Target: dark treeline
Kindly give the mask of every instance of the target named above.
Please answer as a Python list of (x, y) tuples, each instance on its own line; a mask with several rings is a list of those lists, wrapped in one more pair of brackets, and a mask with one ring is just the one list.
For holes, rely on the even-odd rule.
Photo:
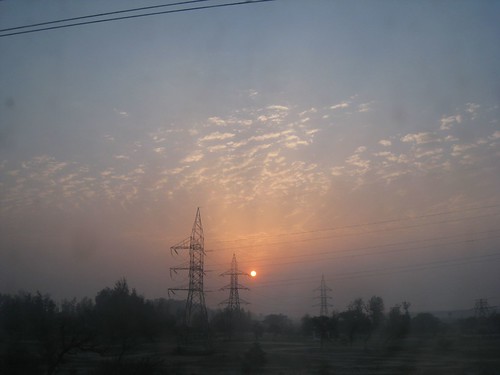
[[(70, 358), (86, 352), (94, 358), (103, 358), (103, 365), (85, 372), (94, 374), (113, 373), (127, 373), (125, 369), (119, 367), (125, 357), (151, 343), (165, 342), (178, 343), (183, 332), (183, 301), (162, 299), (148, 300), (129, 287), (125, 279), (117, 282), (114, 287), (101, 290), (93, 299), (65, 300), (57, 305), (49, 296), (39, 293), (33, 294), (21, 292), (15, 295), (0, 294), (0, 374), (56, 374)], [(483, 318), (469, 318), (446, 324), (429, 313), (410, 314), (410, 304), (405, 301), (386, 310), (382, 297), (374, 296), (367, 301), (356, 299), (350, 303), (344, 311), (332, 313), (328, 316), (304, 316), (299, 323), (282, 314), (272, 314), (257, 318), (249, 312), (242, 311), (237, 313), (224, 310), (210, 311), (210, 328), (213, 339), (221, 341), (245, 339), (257, 342), (264, 339), (269, 340), (298, 339), (321, 342), (321, 346), (334, 342), (348, 346), (356, 342), (371, 343), (391, 343), (409, 336), (432, 337), (454, 330), (465, 334), (500, 333), (500, 315), (495, 313)], [(243, 362), (253, 364), (264, 355), (258, 345), (248, 352)], [(149, 373), (147, 369), (143, 371), (131, 371), (128, 365), (128, 373)], [(111, 357), (115, 363), (112, 371), (108, 365)]]

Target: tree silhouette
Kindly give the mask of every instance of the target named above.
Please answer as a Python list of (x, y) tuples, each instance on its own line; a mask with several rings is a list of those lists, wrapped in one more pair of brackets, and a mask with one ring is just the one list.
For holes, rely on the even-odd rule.
[(369, 330), (370, 321), (366, 312), (366, 306), (364, 302), (360, 297), (351, 302), (348, 306), (347, 311), (341, 312), (339, 316), (342, 329), (346, 332), (351, 345), (353, 343), (357, 335), (367, 333)]
[(403, 338), (407, 336), (410, 330), (411, 320), (409, 312), (409, 308), (411, 304), (405, 301), (401, 304), (397, 304), (390, 309), (388, 317), (388, 327), (389, 339), (399, 339)]
[(95, 309), (99, 326), (99, 330), (104, 341), (108, 343), (118, 343), (121, 347), (117, 358), (121, 358), (125, 352), (135, 346), (141, 338), (151, 338), (155, 332), (153, 308), (151, 304), (146, 304), (144, 298), (136, 293), (135, 289), (130, 290), (127, 281), (124, 279), (117, 281), (113, 289), (105, 288), (98, 293), (95, 299)]

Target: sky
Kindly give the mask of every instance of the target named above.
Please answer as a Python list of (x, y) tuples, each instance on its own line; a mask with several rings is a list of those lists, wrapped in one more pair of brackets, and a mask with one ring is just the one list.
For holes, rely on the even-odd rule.
[[(187, 284), (187, 274), (170, 275), (169, 269), (187, 263), (187, 254), (172, 255), (169, 248), (188, 237), (199, 206), (205, 235), (206, 302), (212, 309), (229, 296), (219, 289), (230, 282), (219, 274), (229, 269), (234, 253), (243, 272), (257, 271), (256, 278), (240, 277), (240, 282), (251, 289), (239, 292), (255, 313), (319, 314), (317, 289), (324, 274), (332, 310), (342, 311), (355, 298), (383, 297), (387, 307), (409, 300), (413, 311), (472, 309), (477, 298), (488, 298), (490, 305), (500, 305), (500, 107), (499, 1), (320, 1), (278, 0), (212, 9), (173, 13), (9, 36), (0, 31), (0, 293), (41, 290), (57, 299), (91, 296), (123, 277), (146, 298), (168, 297), (167, 290)], [(62, 1), (0, 0), (0, 29), (99, 13), (167, 3), (162, 1)], [(211, 0), (203, 4), (215, 5), (231, 2)]]

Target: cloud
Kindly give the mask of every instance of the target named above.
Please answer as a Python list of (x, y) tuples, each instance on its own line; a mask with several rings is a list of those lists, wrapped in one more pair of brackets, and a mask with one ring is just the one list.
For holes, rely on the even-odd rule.
[(381, 146), (388, 147), (392, 145), (392, 141), (383, 139), (378, 142)]
[(464, 152), (477, 147), (477, 145), (475, 144), (456, 144), (458, 145), (453, 145), (452, 150), (452, 156), (461, 156)]
[(266, 140), (279, 138), (283, 135), (282, 134), (281, 132), (273, 132), (275, 133), (270, 133), (257, 136), (253, 136), (249, 138), (249, 141), (264, 141)]
[(418, 144), (423, 144), (436, 142), (440, 142), (441, 140), (433, 135), (432, 133), (425, 132), (422, 132), (418, 133), (410, 133), (406, 135), (401, 138), (401, 141), (406, 143), (410, 143), (412, 142)]
[(408, 162), (408, 159), (406, 155), (400, 154), (399, 156), (391, 152), (387, 151), (382, 151), (384, 152), (379, 152), (374, 154), (375, 156), (380, 157), (386, 159), (386, 161), (393, 163), (403, 164)]
[(233, 133), (225, 133), (215, 132), (205, 136), (199, 140), (201, 142), (212, 141), (229, 139), (234, 137), (236, 135)]
[(447, 135), (449, 136), (446, 136), (444, 140), (447, 142), (455, 142), (459, 140), (457, 137), (451, 135)]
[(129, 117), (129, 113), (125, 111), (119, 110), (117, 108), (113, 108), (113, 111), (118, 115), (123, 118), (125, 118)]
[(266, 108), (270, 110), (284, 111), (288, 111), (289, 109), (288, 107), (280, 105), (271, 105)]
[(183, 159), (182, 158), (181, 163), (190, 163), (197, 162), (203, 159), (204, 158), (204, 154), (201, 151), (197, 150), (196, 150), (189, 155)]
[(311, 107), (310, 109), (300, 112), (298, 115), (301, 117), (305, 116), (305, 115), (317, 113), (317, 109), (315, 107)]
[(290, 149), (295, 149), (299, 146), (304, 145), (308, 145), (309, 143), (310, 142), (301, 139), (296, 135), (289, 135), (288, 137), (287, 135), (285, 142), (285, 146)]
[(470, 113), (473, 120), (474, 119), (475, 119), (477, 115), (477, 112), (480, 107), (480, 105), (479, 104), (471, 103), (466, 103), (466, 112)]
[(371, 102), (363, 103), (358, 105), (358, 112), (361, 113), (371, 111), (372, 108), (371, 107), (374, 102), (373, 101)]
[(455, 116), (450, 116), (441, 118), (440, 123), (441, 121), (440, 130), (448, 130), (456, 123), (460, 123), (462, 122), (462, 118), (461, 115), (453, 115)]
[(266, 113), (261, 115), (257, 117), (257, 120), (262, 123), (270, 123), (276, 125), (282, 124), (285, 120), (289, 113), (289, 108), (285, 106), (279, 105), (272, 105), (258, 111), (261, 112), (265, 111)]
[(443, 152), (443, 148), (432, 149), (430, 150), (419, 148), (417, 148), (414, 153), (415, 158), (419, 159), (421, 158), (428, 157), (432, 157), (437, 158), (435, 157), (440, 157)]
[(362, 175), (368, 172), (369, 168), (370, 170), (371, 161), (367, 159), (362, 159), (359, 154), (354, 154), (346, 159), (346, 164), (351, 165), (349, 166), (355, 167), (353, 171), (354, 175)]
[(249, 89), (248, 91), (247, 89), (247, 93), (249, 98), (253, 98), (257, 96), (258, 94), (259, 96), (259, 92), (258, 91), (253, 89)]
[(349, 107), (350, 106), (349, 102), (343, 101), (343, 102), (330, 106), (330, 109), (335, 110), (340, 109), (344, 109)]
[(208, 118), (208, 122), (211, 124), (218, 126), (225, 126), (227, 125), (226, 121), (222, 119), (219, 117), (213, 116), (215, 117), (212, 117)]
[(229, 147), (228, 146), (224, 144), (220, 144), (222, 145), (217, 145), (211, 146), (207, 148), (208, 152), (213, 153), (213, 152), (217, 152), (225, 150)]
[(339, 176), (343, 175), (343, 174), (345, 167), (343, 166), (336, 166), (338, 167), (333, 167), (331, 170), (331, 174), (334, 176)]
[(500, 139), (500, 131), (495, 131), (492, 135), (488, 137), (489, 139), (494, 140)]

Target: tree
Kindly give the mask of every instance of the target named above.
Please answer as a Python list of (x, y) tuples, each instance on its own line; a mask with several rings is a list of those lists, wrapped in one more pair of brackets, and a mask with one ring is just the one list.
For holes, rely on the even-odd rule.
[(411, 304), (405, 301), (401, 304), (397, 304), (390, 309), (388, 317), (388, 327), (387, 327), (390, 339), (400, 339), (406, 337), (409, 332), (410, 328), (411, 320), (409, 312), (409, 308)]
[(360, 297), (351, 302), (348, 306), (347, 310), (343, 312), (339, 315), (342, 330), (347, 333), (349, 340), (350, 344), (352, 344), (358, 334), (366, 334), (369, 330), (369, 326), (370, 322), (368, 317), (366, 314), (366, 306), (364, 302)]
[(128, 350), (136, 344), (139, 339), (144, 338), (151, 338), (155, 332), (153, 306), (145, 303), (144, 298), (136, 293), (135, 289), (130, 290), (127, 281), (124, 279), (117, 281), (113, 289), (107, 288), (100, 291), (95, 298), (95, 309), (99, 326), (99, 330), (102, 334), (104, 342), (120, 344), (121, 348), (119, 358)]
[(372, 330), (376, 329), (383, 323), (384, 319), (384, 302), (382, 298), (378, 296), (372, 296), (368, 302), (367, 310), (370, 321), (372, 326)]
[(314, 333), (314, 327), (313, 318), (307, 314), (301, 318), (301, 331), (302, 335), (306, 336), (312, 336)]
[(429, 313), (418, 313), (411, 321), (411, 330), (415, 333), (419, 335), (429, 335), (433, 337), (437, 335), (441, 328), (442, 322), (438, 318), (433, 315)]
[(269, 333), (273, 335), (273, 339), (280, 335), (284, 334), (286, 331), (290, 332), (292, 328), (292, 323), (289, 318), (285, 315), (281, 314), (270, 314), (265, 317), (263, 322), (266, 329)]
[(258, 321), (254, 321), (252, 325), (252, 331), (254, 334), (256, 342), (257, 341), (259, 341), (262, 337), (264, 333), (264, 327), (262, 323)]

